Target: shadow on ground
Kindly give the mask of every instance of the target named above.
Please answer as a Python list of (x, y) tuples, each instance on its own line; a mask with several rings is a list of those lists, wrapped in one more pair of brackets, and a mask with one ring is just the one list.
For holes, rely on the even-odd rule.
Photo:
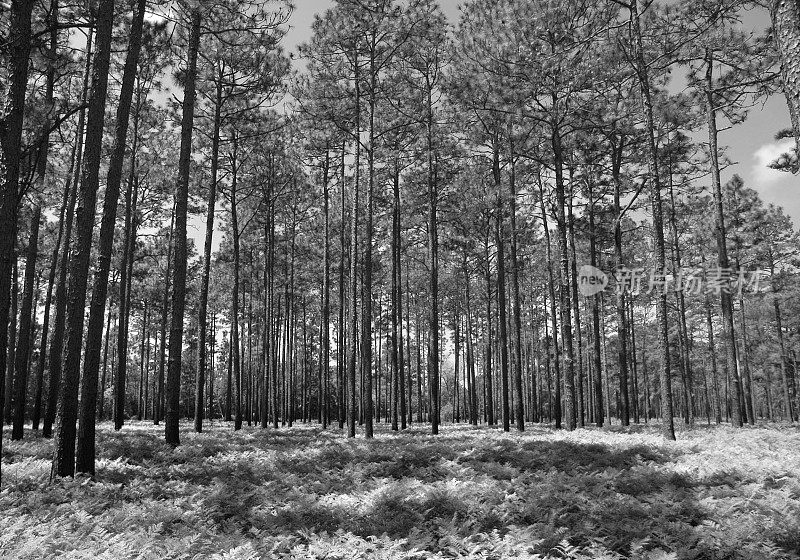
[[(486, 429), (454, 428), (435, 438), (415, 429), (402, 435), (380, 430), (375, 440), (347, 439), (337, 432), (307, 427), (263, 431), (255, 429), (233, 433), (226, 427), (214, 427), (204, 434), (182, 433), (182, 445), (174, 450), (164, 444), (159, 429), (138, 425), (135, 431), (100, 430), (96, 482), (56, 494), (54, 486), (21, 477), (11, 483), (2, 502), (14, 497), (17, 510), (44, 517), (50, 507), (73, 505), (101, 518), (107, 512), (146, 528), (157, 525), (164, 536), (185, 534), (202, 525), (235, 539), (292, 539), (296, 543), (308, 543), (319, 535), (350, 534), (368, 539), (380, 535), (399, 542), (403, 549), (466, 555), (474, 543), (502, 539), (511, 531), (524, 531), (527, 552), (568, 558), (576, 550), (601, 549), (627, 557), (647, 558), (648, 551), (673, 551), (676, 558), (729, 558), (790, 557), (800, 554), (799, 476), (760, 480), (741, 469), (721, 465), (707, 472), (690, 472), (680, 464), (686, 454), (704, 452), (695, 446), (666, 445), (654, 436), (598, 432), (563, 434), (535, 427), (522, 435), (507, 435)], [(50, 458), (49, 441), (35, 438), (3, 449), (4, 464), (42, 464)], [(133, 504), (144, 510), (134, 520), (126, 513)]]

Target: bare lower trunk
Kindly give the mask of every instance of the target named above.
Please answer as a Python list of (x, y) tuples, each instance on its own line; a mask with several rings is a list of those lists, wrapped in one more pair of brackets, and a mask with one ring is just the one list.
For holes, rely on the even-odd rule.
[(12, 440), (22, 440), (23, 432), (27, 394), (27, 385), (29, 366), (29, 359), (33, 337), (32, 314), (36, 274), (35, 275), (38, 250), (39, 225), (42, 211), (41, 205), (37, 204), (33, 209), (31, 218), (30, 231), (25, 269), (25, 275), (22, 302), (19, 321), (19, 333), (15, 359), (14, 404)]
[(514, 397), (514, 410), (516, 427), (518, 431), (524, 431), (524, 417), (522, 340), (521, 298), (519, 280), (519, 263), (517, 251), (517, 244), (516, 195), (515, 156), (512, 143), (511, 157), (510, 188), (511, 255), (512, 276), (514, 341), (515, 363), (513, 377), (515, 391)]
[(497, 296), (499, 320), (498, 330), (499, 340), (499, 350), (501, 385), (502, 422), (504, 431), (509, 431), (510, 427), (508, 347), (507, 330), (506, 301), (505, 282), (504, 227), (504, 212), (502, 200), (499, 152), (499, 146), (495, 145), (493, 163), (493, 172), (496, 192), (495, 227), (495, 237), (497, 269)]
[(573, 431), (576, 427), (576, 417), (577, 407), (575, 386), (574, 382), (575, 378), (571, 299), (570, 272), (570, 261), (568, 253), (567, 224), (565, 211), (566, 201), (563, 171), (563, 154), (562, 141), (558, 127), (554, 124), (551, 131), (551, 142), (555, 160), (555, 177), (557, 201), (557, 223), (560, 265), (560, 287), (559, 294), (560, 310), (562, 315), (561, 334), (563, 345), (564, 380), (566, 393), (566, 428)]

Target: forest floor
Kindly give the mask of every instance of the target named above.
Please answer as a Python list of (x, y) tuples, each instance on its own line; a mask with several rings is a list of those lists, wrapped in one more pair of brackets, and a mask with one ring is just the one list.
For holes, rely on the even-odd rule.
[(74, 558), (234, 558), (642, 558), (758, 559), (800, 557), (800, 430), (796, 427), (701, 427), (679, 433), (677, 442), (664, 442), (654, 426), (566, 432), (530, 425), (524, 434), (463, 426), (446, 426), (437, 438), (420, 426), (397, 435), (381, 424), (373, 441), (346, 439), (338, 429), (323, 431), (317, 426), (261, 430), (255, 427), (236, 432), (217, 421), (202, 434), (191, 433), (191, 424), (182, 425), (182, 445), (174, 450), (163, 444), (163, 428), (133, 421), (117, 434), (107, 422), (98, 429), (98, 476), (48, 482), (52, 442), (27, 432), (24, 442), (4, 441), (0, 506), (0, 557), (17, 559)]

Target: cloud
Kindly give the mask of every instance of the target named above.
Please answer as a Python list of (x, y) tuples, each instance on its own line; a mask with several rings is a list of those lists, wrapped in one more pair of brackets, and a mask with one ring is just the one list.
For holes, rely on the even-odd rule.
[(777, 142), (766, 143), (759, 147), (753, 154), (754, 163), (751, 169), (752, 178), (759, 187), (770, 187), (779, 183), (787, 178), (787, 173), (770, 168), (769, 165), (777, 159), (784, 153), (788, 152), (793, 144), (793, 140), (788, 139)]

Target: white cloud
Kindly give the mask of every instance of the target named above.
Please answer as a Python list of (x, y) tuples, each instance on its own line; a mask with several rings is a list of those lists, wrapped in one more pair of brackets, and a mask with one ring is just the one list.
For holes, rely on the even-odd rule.
[(751, 170), (752, 178), (757, 186), (764, 187), (769, 187), (778, 183), (787, 178), (787, 173), (767, 167), (784, 153), (788, 152), (792, 146), (793, 140), (788, 139), (777, 142), (766, 143), (759, 147), (753, 154), (754, 163)]

